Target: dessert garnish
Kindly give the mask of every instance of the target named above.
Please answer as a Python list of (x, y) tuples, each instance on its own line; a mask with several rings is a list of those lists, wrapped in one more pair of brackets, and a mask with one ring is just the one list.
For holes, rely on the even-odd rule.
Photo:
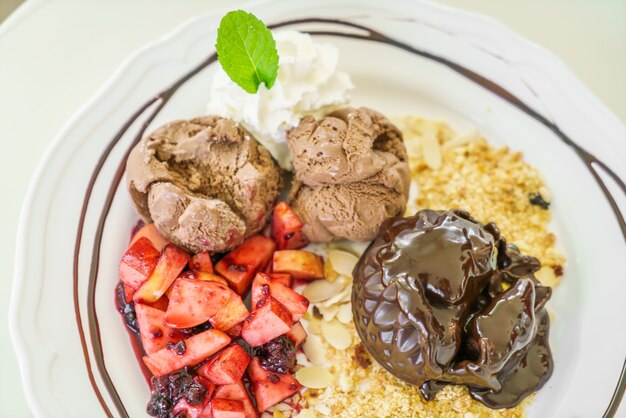
[(278, 73), (279, 59), (274, 39), (271, 32), (264, 23), (252, 14), (241, 10), (236, 10), (228, 13), (222, 18), (217, 33), (216, 49), (220, 64), (229, 77), (242, 88), (249, 93), (256, 93), (262, 82), (269, 90), (273, 85)]
[(548, 342), (549, 320), (544, 306), (551, 295), (551, 289), (540, 284), (533, 274), (541, 268), (537, 258), (522, 255), (515, 246), (507, 244), (494, 223), (482, 225), (462, 210), (443, 211), (421, 210), (413, 217), (388, 219), (381, 226), (378, 236), (365, 252), (354, 270), (353, 309), (356, 328), (364, 345), (375, 360), (395, 376), (419, 387), (423, 396), (429, 400), (446, 384), (467, 384), (471, 396), (494, 409), (515, 406), (526, 396), (542, 387), (552, 373), (553, 362)]
[(215, 116), (169, 122), (142, 139), (131, 152), (127, 161), (127, 185), (136, 209), (146, 223), (153, 223), (163, 237), (180, 247), (194, 253), (205, 251), (222, 252), (233, 248), (262, 229), (271, 215), (273, 205), (282, 187), (282, 177), (279, 169), (267, 150), (244, 128), (231, 120)]
[(380, 225), (386, 218), (401, 215), (405, 210), (410, 179), (406, 153), (401, 132), (383, 115), (372, 109), (362, 107), (339, 109), (318, 120), (311, 116), (305, 116), (297, 127), (289, 131), (287, 138), (296, 180), (291, 191), (292, 206), (304, 224), (303, 231), (312, 242), (325, 242), (342, 238), (358, 241), (367, 241), (374, 238)]

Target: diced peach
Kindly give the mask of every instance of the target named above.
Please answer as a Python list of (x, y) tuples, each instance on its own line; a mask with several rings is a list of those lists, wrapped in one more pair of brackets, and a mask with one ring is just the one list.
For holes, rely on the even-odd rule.
[(165, 322), (170, 326), (174, 328), (187, 328), (195, 326), (205, 322), (220, 312), (226, 305), (234, 293), (226, 286), (221, 283), (182, 278), (177, 278), (173, 285), (168, 307), (165, 316)]
[(254, 358), (251, 362), (248, 368), (248, 374), (252, 382), (253, 391), (256, 399), (257, 407), (258, 411), (262, 412), (291, 396), (300, 390), (301, 386), (290, 373), (281, 374), (265, 370), (261, 366), (258, 358)]
[(242, 338), (251, 346), (256, 347), (261, 345), (275, 338), (288, 332), (292, 327), (292, 318), (290, 313), (280, 303), (270, 296), (259, 301), (256, 308), (244, 322), (241, 334)]
[(231, 339), (228, 335), (221, 331), (213, 329), (210, 329), (184, 340), (185, 348), (185, 352), (181, 355), (177, 354), (174, 350), (167, 348), (162, 349), (143, 358), (144, 362), (153, 375), (158, 377), (165, 375), (186, 366), (195, 366), (230, 343)]
[(239, 381), (233, 384), (217, 386), (215, 393), (215, 398), (239, 400), (242, 401), (244, 406), (245, 418), (258, 418), (259, 415), (242, 381)]
[(307, 245), (309, 241), (302, 231), (303, 225), (301, 221), (295, 212), (287, 202), (279, 202), (274, 208), (272, 222), (272, 235), (276, 241), (279, 250), (288, 249), (296, 249)]
[(151, 354), (160, 350), (166, 347), (168, 342), (176, 342), (170, 336), (171, 329), (164, 323), (164, 318), (165, 312), (150, 306), (137, 303), (135, 307), (136, 316), (141, 339), (144, 350), (147, 354)]
[(148, 279), (139, 288), (134, 294), (133, 301), (141, 303), (148, 303), (155, 302), (164, 294), (184, 268), (189, 260), (189, 254), (172, 244), (168, 244), (161, 255), (154, 270)]
[(213, 418), (245, 418), (244, 406), (242, 401), (238, 400), (225, 399), (217, 398), (213, 398), (211, 402)]
[(189, 263), (191, 270), (207, 273), (213, 274), (214, 272), (212, 261), (211, 257), (208, 251), (204, 251), (197, 254), (192, 257)]
[(146, 224), (135, 234), (131, 240), (130, 246), (143, 237), (144, 237), (150, 240), (153, 245), (158, 251), (162, 251), (163, 249), (168, 243), (161, 235), (154, 224)]
[(321, 257), (314, 253), (302, 250), (283, 250), (274, 252), (273, 259), (273, 273), (290, 273), (293, 279), (308, 280), (320, 279), (324, 278), (324, 272), (323, 261)]
[(293, 283), (291, 275), (286, 273), (270, 273), (269, 275), (273, 281), (281, 283), (286, 286), (291, 288)]
[(191, 279), (195, 279), (205, 281), (212, 281), (224, 284), (224, 285), (228, 285), (225, 279), (212, 273), (209, 273), (192, 270), (190, 270), (182, 273), (179, 277)]
[(220, 275), (224, 277), (231, 287), (240, 295), (244, 294), (247, 290), (254, 275), (265, 267), (271, 259), (276, 246), (273, 240), (261, 235), (254, 235), (245, 240), (241, 245), (226, 255), (215, 265), (215, 269)]
[(120, 280), (126, 285), (134, 289), (138, 289), (148, 278), (157, 266), (161, 253), (157, 250), (147, 238), (140, 238), (129, 247), (121, 259), (119, 267)]
[(292, 328), (285, 336), (291, 340), (294, 343), (295, 347), (299, 347), (304, 341), (308, 335), (306, 331), (300, 322), (296, 322)]
[(224, 307), (213, 316), (209, 320), (214, 328), (226, 331), (234, 327), (243, 321), (249, 316), (249, 312), (239, 295), (229, 289), (231, 293), (230, 298)]
[(198, 369), (198, 374), (206, 378), (213, 383), (219, 385), (231, 384), (240, 380), (245, 372), (250, 361), (250, 357), (241, 346), (237, 344), (233, 344), (216, 354)]
[(258, 273), (253, 281), (251, 295), (251, 306), (253, 310), (256, 308), (257, 304), (269, 294), (287, 309), (291, 313), (293, 322), (297, 322), (306, 312), (310, 302), (304, 297), (285, 285), (274, 280), (264, 273)]

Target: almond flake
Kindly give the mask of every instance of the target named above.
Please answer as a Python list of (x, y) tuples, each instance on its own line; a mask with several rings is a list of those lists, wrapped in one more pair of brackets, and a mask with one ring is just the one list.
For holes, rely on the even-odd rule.
[(331, 282), (324, 280), (316, 280), (311, 283), (303, 290), (302, 295), (308, 299), (311, 303), (315, 303), (324, 301), (330, 298), (335, 295), (341, 291), (342, 287), (339, 282)]
[(320, 365), (325, 364), (326, 360), (326, 348), (317, 335), (311, 334), (307, 336), (307, 337), (302, 347), (305, 355), (310, 362), (316, 365)]
[(351, 298), (352, 289), (352, 285), (350, 284), (340, 292), (335, 295), (322, 303), (321, 305), (325, 307), (329, 307), (338, 303), (342, 301), (347, 298), (348, 298), (349, 301)]
[(314, 365), (308, 359), (305, 353), (301, 352), (297, 352), (296, 355), (296, 361), (297, 365), (303, 366), (306, 367)]
[(442, 155), (441, 150), (435, 129), (431, 129), (425, 130), (424, 134), (422, 138), (422, 146), (424, 161), (429, 168), (436, 170), (440, 168), (442, 163)]
[(323, 316), (324, 321), (330, 321), (335, 318), (340, 308), (340, 306), (336, 304), (331, 306), (326, 307), (324, 306), (320, 306), (319, 309)]
[(350, 332), (343, 324), (336, 320), (329, 321), (331, 322), (321, 321), (321, 327), (322, 335), (327, 342), (333, 347), (339, 350), (343, 350), (348, 348), (352, 342), (352, 337)]
[(299, 370), (295, 373), (295, 377), (301, 385), (308, 388), (315, 389), (320, 389), (325, 388), (331, 385), (333, 381), (333, 377), (327, 368), (313, 366), (315, 367), (306, 367)]
[(328, 258), (333, 268), (338, 274), (350, 277), (352, 276), (352, 273), (359, 259), (354, 255), (348, 252), (342, 250), (336, 249), (330, 249), (328, 252)]
[(342, 305), (341, 304), (336, 316), (336, 317), (340, 322), (344, 324), (348, 324), (353, 318), (352, 310), (352, 306), (350, 302)]
[(302, 409), (296, 416), (296, 418), (316, 418), (316, 415), (314, 411), (310, 409)]

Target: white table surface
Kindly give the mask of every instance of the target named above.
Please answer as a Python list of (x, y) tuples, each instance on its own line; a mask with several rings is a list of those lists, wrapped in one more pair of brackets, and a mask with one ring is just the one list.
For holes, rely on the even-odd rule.
[[(31, 176), (43, 153), (55, 135), (74, 112), (94, 94), (124, 58), (144, 44), (165, 33), (190, 17), (224, 7), (235, 7), (244, 2), (237, 0), (27, 0), (23, 6), (0, 26), (0, 142), (5, 151), (0, 152), (0, 190), (5, 190), (0, 202), (0, 230), (5, 231), (0, 244), (0, 417), (15, 418), (32, 416), (24, 397), (15, 355), (9, 338), (7, 312), (12, 279), (15, 239), (20, 208)], [(590, 88), (622, 121), (626, 121), (626, 0), (440, 0), (440, 2), (489, 15), (503, 22), (530, 39), (558, 54)], [(626, 417), (626, 408), (623, 404), (619, 416)]]

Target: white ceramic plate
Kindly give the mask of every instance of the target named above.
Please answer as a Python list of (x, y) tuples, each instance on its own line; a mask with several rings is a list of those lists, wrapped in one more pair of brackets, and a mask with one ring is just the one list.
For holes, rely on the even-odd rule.
[[(391, 115), (410, 113), (445, 119), (461, 131), (476, 126), (493, 141), (524, 152), (526, 159), (541, 170), (553, 192), (554, 228), (568, 259), (565, 278), (549, 304), (556, 315), (550, 338), (556, 364), (553, 377), (539, 393), (528, 412), (530, 417), (588, 417), (613, 416), (624, 392), (626, 288), (623, 265), (626, 258), (626, 227), (618, 208), (626, 209), (626, 187), (617, 179), (626, 177), (626, 132), (623, 126), (586, 90), (558, 60), (494, 22), (481, 17), (422, 2), (404, 0), (362, 1), (317, 0), (316, 4), (280, 0), (253, 3), (245, 7), (270, 24), (305, 19), (288, 27), (325, 33), (316, 35), (340, 48), (342, 68), (350, 73), (356, 85), (352, 103), (371, 106)], [(208, 85), (214, 65), (208, 65), (221, 13), (195, 19), (135, 54), (67, 125), (44, 158), (31, 185), (21, 220), (11, 312), (11, 329), (30, 405), (38, 417), (144, 416), (149, 393), (131, 349), (130, 341), (113, 303), (119, 258), (125, 249), (130, 227), (137, 220), (122, 182), (125, 155), (140, 133), (170, 120), (201, 115), (208, 100)], [(612, 180), (606, 167), (613, 169)]]

